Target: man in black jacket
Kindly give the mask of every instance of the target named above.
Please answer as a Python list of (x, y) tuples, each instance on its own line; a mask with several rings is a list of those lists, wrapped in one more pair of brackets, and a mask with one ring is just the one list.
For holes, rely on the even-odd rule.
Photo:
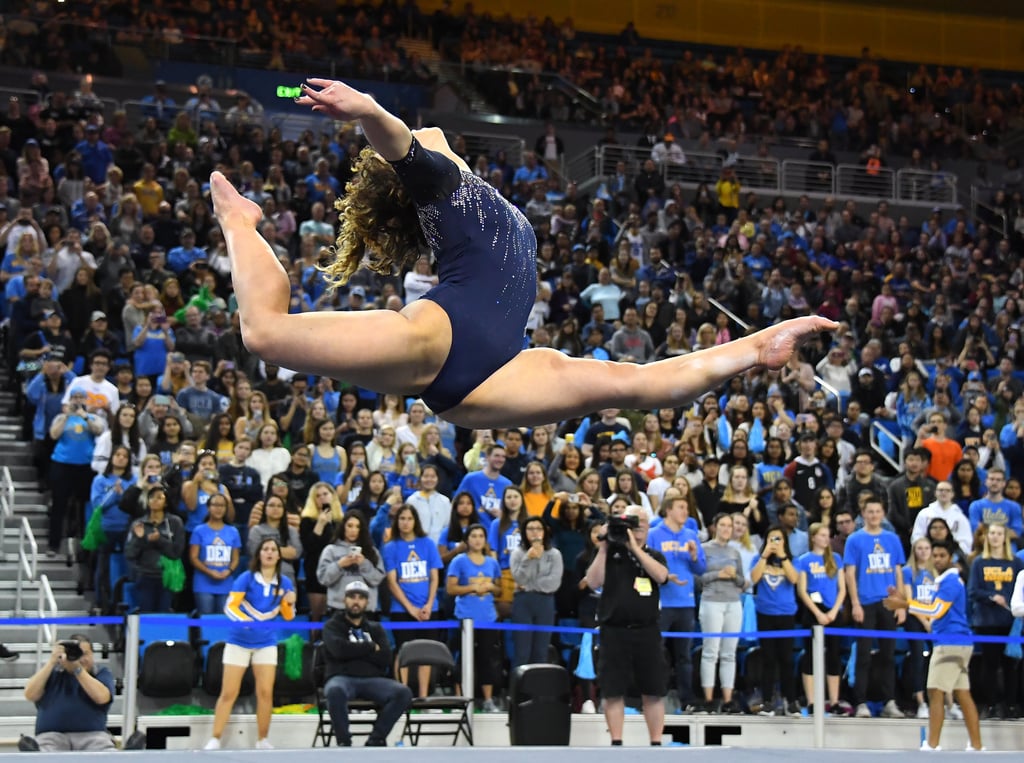
[(338, 745), (344, 747), (352, 746), (348, 722), (348, 700), (363, 699), (374, 702), (378, 707), (377, 718), (365, 746), (386, 746), (387, 735), (412, 701), (412, 694), (407, 686), (386, 676), (392, 662), (392, 652), (382, 625), (363, 618), (370, 590), (363, 580), (354, 580), (345, 587), (344, 609), (338, 612), (325, 624), (323, 632), (323, 647), (325, 655), (325, 695)]

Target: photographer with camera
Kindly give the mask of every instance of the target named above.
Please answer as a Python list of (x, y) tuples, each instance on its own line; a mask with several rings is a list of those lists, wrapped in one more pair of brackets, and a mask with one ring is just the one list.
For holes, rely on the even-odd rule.
[[(72, 751), (107, 751), (116, 749), (114, 741), (107, 729), (107, 716), (114, 697), (114, 677), (106, 667), (96, 668), (91, 644), (87, 636), (74, 635), (69, 639), (55, 643), (49, 659), (26, 683), (24, 697), (37, 706), (37, 714), (34, 737), (23, 736), (19, 742), (19, 750), (51, 752)], [(144, 732), (136, 732), (125, 742), (124, 749), (143, 749), (145, 740)]]
[(664, 699), (668, 672), (659, 625), (660, 589), (670, 578), (665, 556), (645, 546), (650, 522), (641, 506), (629, 506), (623, 516), (611, 516), (598, 543), (598, 551), (586, 574), (587, 585), (592, 590), (603, 588), (598, 609), (601, 646), (599, 657), (598, 682), (604, 699), (605, 713), (613, 746), (622, 746), (626, 692), (634, 685), (642, 694), (644, 714), (652, 746), (660, 746), (664, 717)]

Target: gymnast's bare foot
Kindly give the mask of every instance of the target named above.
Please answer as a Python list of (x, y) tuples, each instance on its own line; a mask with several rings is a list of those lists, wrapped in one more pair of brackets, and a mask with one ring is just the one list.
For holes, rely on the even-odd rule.
[(787, 362), (803, 341), (820, 332), (837, 330), (839, 324), (831, 320), (818, 316), (809, 316), (789, 320), (761, 331), (754, 335), (759, 341), (758, 364), (773, 370), (778, 370)]
[(215, 215), (222, 224), (236, 222), (254, 229), (262, 217), (262, 210), (256, 203), (241, 196), (226, 177), (220, 171), (214, 171), (210, 177), (211, 189), (211, 195), (213, 202)]

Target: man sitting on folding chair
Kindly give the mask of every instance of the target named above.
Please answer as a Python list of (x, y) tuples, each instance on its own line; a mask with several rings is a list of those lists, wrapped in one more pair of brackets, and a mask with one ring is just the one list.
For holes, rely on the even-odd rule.
[(364, 581), (354, 580), (346, 585), (344, 597), (344, 609), (333, 615), (323, 628), (323, 649), (325, 660), (325, 681), (324, 692), (338, 746), (351, 746), (348, 716), (348, 701), (356, 699), (369, 700), (377, 705), (377, 718), (365, 746), (386, 746), (387, 735), (412, 701), (412, 694), (407, 686), (386, 676), (392, 664), (392, 652), (385, 632), (380, 624), (364, 618), (364, 611), (368, 603), (369, 589)]

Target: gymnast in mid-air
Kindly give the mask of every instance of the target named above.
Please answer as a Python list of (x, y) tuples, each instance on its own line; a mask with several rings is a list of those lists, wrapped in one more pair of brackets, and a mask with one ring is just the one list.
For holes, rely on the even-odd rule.
[(241, 196), (221, 172), (212, 173), (211, 190), (215, 212), (226, 239), (244, 344), (268, 363), (344, 381), (384, 393), (421, 397), (436, 415), (466, 428), (500, 428), (556, 422), (604, 408), (678, 408), (751, 368), (781, 368), (805, 337), (838, 327), (833, 321), (813, 316), (793, 319), (711, 349), (643, 365), (571, 357), (550, 348), (523, 349), (525, 325), (536, 295), (536, 237), (526, 217), (487, 183), (474, 175), (436, 127), (412, 131), (368, 96), (339, 81), (310, 78), (296, 102), (337, 120), (357, 120), (370, 144), (355, 161), (353, 178), (338, 203), (340, 227), (333, 259), (324, 269), (331, 284), (341, 287), (362, 265), (387, 276), (417, 260), (425, 243), (437, 257), (439, 284), (398, 312), (389, 310), (289, 313), (290, 285), (284, 269), (257, 229), (262, 214), (259, 205)]

